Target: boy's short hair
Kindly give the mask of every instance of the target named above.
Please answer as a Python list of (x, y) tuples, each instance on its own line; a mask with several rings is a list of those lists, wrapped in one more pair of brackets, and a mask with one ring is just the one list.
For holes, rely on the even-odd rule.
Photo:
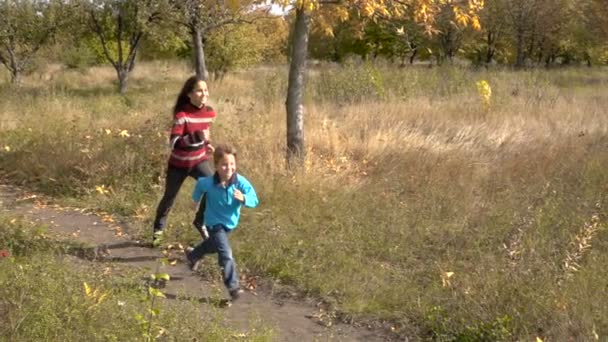
[(213, 156), (214, 160), (214, 164), (216, 164), (226, 155), (230, 154), (234, 156), (236, 161), (237, 156), (237, 152), (235, 148), (231, 146), (227, 145), (219, 145), (215, 147), (215, 150)]

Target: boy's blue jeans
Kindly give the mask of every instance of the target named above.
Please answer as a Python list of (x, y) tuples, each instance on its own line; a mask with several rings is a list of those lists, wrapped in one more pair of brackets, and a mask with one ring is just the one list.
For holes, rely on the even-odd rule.
[(223, 277), (225, 285), (229, 290), (237, 289), (239, 285), (238, 280), (238, 276), (230, 245), (228, 238), (230, 231), (222, 225), (218, 224), (208, 228), (209, 238), (197, 245), (189, 255), (190, 261), (196, 261), (203, 257), (207, 254), (218, 253), (218, 261), (219, 265), (223, 270)]

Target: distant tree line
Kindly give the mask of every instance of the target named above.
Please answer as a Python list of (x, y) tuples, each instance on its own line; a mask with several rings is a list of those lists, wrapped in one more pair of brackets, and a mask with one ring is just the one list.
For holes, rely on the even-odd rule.
[[(71, 67), (83, 67), (106, 63), (111, 64), (116, 71), (120, 93), (127, 91), (128, 77), (138, 60), (182, 57), (192, 59), (194, 71), (202, 77), (221, 77), (231, 69), (263, 63), (283, 62), (287, 60), (290, 32), (295, 20), (295, 10), (283, 17), (272, 16), (249, 0), (71, 0), (0, 0), (0, 61), (10, 73), (13, 83), (19, 83), (21, 76), (35, 68), (42, 55)], [(478, 12), (474, 23), (466, 23), (472, 18), (460, 16), (455, 2), (445, 1), (439, 3), (431, 30), (416, 19), (416, 15), (368, 16), (356, 15), (362, 10), (360, 6), (321, 6), (310, 25), (309, 56), (314, 59), (340, 62), (353, 56), (370, 60), (379, 58), (386, 59), (402, 67), (420, 61), (442, 64), (465, 59), (476, 65), (503, 64), (517, 67), (538, 66), (608, 64), (608, 6), (605, 0), (490, 0)]]
[(373, 20), (351, 15), (347, 21), (334, 21), (328, 34), (327, 24), (320, 22), (313, 23), (310, 45), (310, 58), (340, 62), (353, 56), (369, 59), (384, 58), (403, 66), (419, 61), (428, 61), (439, 64), (452, 62), (456, 59), (467, 60), (476, 65), (498, 64), (519, 67), (539, 66), (608, 64), (608, 2), (604, 0), (488, 0), (478, 14), (478, 22), (473, 25), (460, 25), (454, 6), (455, 1), (445, 1), (435, 19), (434, 34), (428, 34), (425, 28), (410, 18), (382, 18)]
[(0, 62), (9, 72), (13, 83), (18, 84), (23, 74), (33, 71), (40, 64), (58, 62), (73, 68), (85, 68), (93, 65), (110, 64), (116, 70), (119, 93), (127, 92), (129, 75), (139, 60), (187, 58), (192, 59), (194, 71), (202, 78), (221, 77), (230, 69), (262, 63), (285, 62), (288, 34), (289, 30), (286, 18), (269, 15), (265, 10), (254, 6), (250, 0), (207, 1), (203, 0), (0, 0)]
[(382, 58), (402, 67), (421, 61), (438, 64), (468, 61), (474, 65), (487, 66), (494, 64), (510, 65), (518, 68), (536, 66), (608, 64), (608, 2), (604, 0), (275, 0), (262, 2), (294, 8), (282, 17), (271, 16), (254, 0), (0, 0), (0, 61), (10, 73), (12, 82), (18, 84), (22, 75), (34, 69), (44, 54), (46, 64), (51, 59), (71, 67), (83, 67), (103, 63), (110, 63), (116, 72), (120, 94), (127, 91), (128, 79), (138, 60), (183, 57), (191, 57), (194, 72), (202, 78), (221, 77), (230, 69), (258, 64), (290, 61), (286, 102), (287, 126), (287, 156), (289, 160), (301, 160), (305, 153), (303, 92), (308, 58), (340, 62), (353, 56), (368, 60)]

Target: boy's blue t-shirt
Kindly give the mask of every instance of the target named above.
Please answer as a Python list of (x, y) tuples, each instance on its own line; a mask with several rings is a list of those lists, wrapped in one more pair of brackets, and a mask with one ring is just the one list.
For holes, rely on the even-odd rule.
[[(218, 174), (208, 177), (202, 177), (198, 179), (191, 198), (196, 202), (200, 201), (205, 192), (207, 195), (204, 216), (205, 226), (210, 227), (220, 224), (231, 230), (237, 227), (240, 216), (240, 210), (242, 205), (252, 208), (258, 206), (258, 199), (255, 190), (249, 181), (244, 177), (235, 173), (231, 178), (228, 185), (224, 188), (221, 184)], [(244, 196), (244, 204), (234, 198), (234, 189), (240, 190)]]

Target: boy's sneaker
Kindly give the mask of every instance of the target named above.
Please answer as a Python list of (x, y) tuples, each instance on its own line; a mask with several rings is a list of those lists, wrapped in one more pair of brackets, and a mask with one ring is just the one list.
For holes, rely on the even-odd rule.
[(239, 299), (241, 294), (243, 293), (243, 290), (239, 288), (234, 288), (236, 289), (229, 290), (229, 292), (231, 299), (233, 302)]
[(156, 230), (153, 234), (152, 242), (152, 246), (155, 248), (160, 246), (162, 242), (163, 238), (163, 231), (161, 230), (157, 231)]
[(192, 271), (197, 271), (201, 261), (201, 259), (197, 260), (193, 260), (190, 256), (190, 255), (194, 249), (193, 247), (187, 247), (184, 251), (185, 255), (188, 265)]

